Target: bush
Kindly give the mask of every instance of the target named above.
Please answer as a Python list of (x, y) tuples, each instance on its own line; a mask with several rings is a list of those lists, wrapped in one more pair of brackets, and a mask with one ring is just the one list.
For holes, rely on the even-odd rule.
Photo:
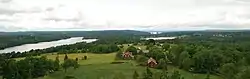
[(136, 61), (141, 65), (146, 66), (147, 64), (148, 57), (142, 55), (138, 55), (136, 58)]

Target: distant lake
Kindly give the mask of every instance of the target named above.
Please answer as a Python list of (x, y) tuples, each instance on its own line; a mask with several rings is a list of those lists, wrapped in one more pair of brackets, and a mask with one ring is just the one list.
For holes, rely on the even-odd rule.
[(150, 37), (148, 38), (142, 38), (142, 40), (147, 40), (151, 39), (156, 40), (163, 40), (174, 39), (178, 37)]
[(7, 49), (0, 50), (0, 53), (5, 53), (12, 52), (12, 51), (19, 52), (17, 51), (22, 52), (29, 51), (33, 49), (42, 49), (58, 46), (72, 44), (74, 44), (78, 42), (84, 42), (88, 43), (96, 41), (98, 39), (83, 39), (83, 37), (73, 37), (71, 38), (65, 39), (54, 41), (47, 42), (43, 42), (31, 44), (26, 44), (18, 46), (6, 48)]

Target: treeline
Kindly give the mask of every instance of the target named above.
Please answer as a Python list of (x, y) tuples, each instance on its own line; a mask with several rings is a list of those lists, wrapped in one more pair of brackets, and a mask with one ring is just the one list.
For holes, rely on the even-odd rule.
[[(136, 56), (136, 61), (141, 64), (144, 65), (149, 58), (152, 57), (158, 62), (158, 66), (156, 68), (162, 69), (164, 66), (161, 65), (172, 65), (184, 70), (195, 73), (211, 74), (218, 75), (225, 78), (226, 79), (249, 79), (250, 76), (248, 75), (250, 71), (250, 51), (249, 49), (250, 43), (249, 39), (247, 42), (247, 40), (250, 36), (244, 35), (244, 34), (236, 37), (240, 37), (242, 39), (238, 39), (234, 37), (208, 36), (191, 36), (180, 39), (174, 40), (170, 42), (166, 42), (162, 45), (157, 41), (149, 41), (146, 43), (144, 43), (149, 51), (148, 53), (137, 53), (140, 54)], [(231, 40), (229, 41), (222, 41), (224, 40)], [(237, 32), (236, 35), (231, 35), (233, 36), (237, 36)], [(198, 40), (201, 39), (203, 40)]]
[(90, 43), (80, 42), (82, 43), (78, 43), (69, 45), (65, 45), (53, 47), (50, 48), (42, 49), (31, 50), (27, 52), (18, 52), (4, 53), (0, 54), (6, 58), (14, 58), (30, 56), (39, 56), (41, 54), (57, 52), (59, 54), (76, 53), (84, 53), (88, 52), (95, 53), (110, 53), (118, 51), (120, 48), (115, 44), (104, 44)]
[(36, 58), (32, 57), (28, 57), (22, 60), (18, 61), (17, 61), (13, 59), (7, 59), (3, 61), (1, 61), (1, 75), (2, 75), (4, 79), (30, 79), (45, 76), (47, 74), (55, 72), (53, 71), (58, 71), (60, 66), (59, 61), (59, 60), (56, 61), (50, 60), (45, 57)]
[[(27, 35), (29, 34), (21, 35), (12, 35), (0, 34), (0, 49), (2, 49), (6, 48), (20, 45), (24, 44), (33, 43), (43, 42), (52, 41), (63, 39), (69, 38), (70, 37), (60, 34), (36, 34), (30, 33), (32, 34)], [(1, 53), (3, 53), (2, 51)]]
[[(58, 40), (73, 37), (82, 37), (89, 38), (106, 39), (116, 38), (121, 37), (118, 39), (123, 38), (129, 38), (133, 36), (147, 35), (150, 33), (146, 32), (137, 31), (129, 30), (108, 30), (106, 31), (59, 31), (55, 32), (51, 31), (37, 32), (1, 32), (0, 35), (0, 49), (2, 49), (6, 48), (20, 45), (24, 44), (33, 43), (41, 42), (50, 41)], [(121, 41), (117, 42), (120, 43), (124, 43)], [(129, 40), (123, 40), (126, 42)]]
[(26, 57), (26, 58), (22, 60), (17, 60), (19, 61), (12, 59), (3, 59), (1, 56), (0, 67), (0, 75), (2, 75), (3, 79), (32, 79), (45, 76), (56, 71), (60, 71), (62, 67), (65, 71), (69, 68), (72, 67), (75, 69), (79, 67), (78, 60), (79, 59), (69, 59), (67, 56), (67, 54), (65, 54), (64, 62), (61, 65), (60, 63), (58, 55), (55, 59), (55, 60), (48, 59), (46, 56), (38, 57)]

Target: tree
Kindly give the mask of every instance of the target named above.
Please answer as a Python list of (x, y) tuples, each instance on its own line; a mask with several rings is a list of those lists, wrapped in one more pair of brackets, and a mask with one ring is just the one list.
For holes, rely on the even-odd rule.
[(147, 66), (146, 71), (144, 74), (143, 79), (153, 79), (153, 74), (149, 68)]
[(120, 60), (118, 59), (123, 59), (122, 54), (123, 54), (122, 51), (118, 51), (116, 54), (116, 58), (114, 59)]
[(169, 49), (170, 48), (170, 44), (166, 43), (164, 43), (162, 47), (165, 51)]
[(65, 54), (64, 59), (64, 61), (69, 59), (67, 54)]
[(126, 51), (128, 52), (132, 52), (133, 55), (137, 55), (138, 53), (137, 52), (137, 48), (133, 46), (129, 46), (131, 47), (128, 47)]
[(168, 71), (165, 69), (161, 72), (160, 79), (169, 79), (168, 75)]
[(62, 67), (65, 71), (66, 72), (68, 68), (70, 68), (72, 65), (72, 60), (70, 59), (68, 59), (63, 62), (65, 63), (62, 63)]
[(178, 65), (179, 65), (180, 54), (184, 51), (184, 46), (182, 45), (172, 45), (170, 49), (170, 53), (174, 55), (174, 61), (172, 63), (177, 66)]
[(147, 63), (148, 57), (147, 57), (143, 55), (138, 55), (136, 58), (137, 63), (141, 64), (139, 65), (144, 65), (144, 67)]
[(204, 79), (210, 79), (210, 73), (207, 73), (206, 78)]
[(184, 79), (180, 76), (182, 75), (178, 72), (180, 71), (174, 71), (174, 73), (168, 78), (173, 79)]
[(6, 60), (5, 64), (3, 66), (3, 78), (10, 79), (30, 79), (40, 77), (52, 72), (55, 70), (55, 65), (54, 63), (55, 61), (48, 59), (44, 56), (43, 56), (39, 58), (30, 57), (26, 57), (25, 59), (17, 61), (13, 60)]
[(57, 56), (54, 62), (54, 66), (56, 71), (58, 71), (60, 67), (60, 63), (59, 56)]
[(213, 53), (216, 51), (210, 50), (204, 50), (199, 53), (196, 53), (194, 56), (194, 63), (195, 61), (194, 66), (194, 70), (197, 72), (205, 73), (210, 72), (216, 71), (216, 69), (217, 69), (222, 65), (224, 61), (223, 62), (223, 57), (222, 55), (218, 53)]
[(10, 79), (12, 79), (20, 77), (20, 73), (19, 75), (17, 65), (15, 60), (7, 60), (3, 66), (3, 78)]
[(147, 53), (148, 57), (152, 57), (156, 59), (158, 61), (163, 58), (165, 58), (165, 55), (162, 49), (155, 46), (154, 47), (153, 46), (151, 50), (150, 48), (148, 55)]
[(155, 40), (153, 39), (149, 39), (148, 42), (148, 44), (152, 44), (155, 45)]
[(157, 66), (158, 69), (162, 69), (167, 70), (167, 64), (166, 60), (162, 58), (162, 59), (159, 60), (159, 64)]
[(73, 65), (74, 69), (79, 68), (80, 65), (79, 65), (78, 61), (74, 60), (76, 61), (73, 61)]
[(186, 70), (189, 70), (192, 65), (194, 65), (193, 60), (191, 57), (188, 52), (184, 51), (180, 54), (179, 63), (179, 67)]
[(139, 79), (139, 75), (137, 71), (134, 71), (133, 78), (134, 79)]
[(249, 76), (250, 70), (250, 68), (248, 67), (244, 68), (241, 72), (238, 73), (237, 79), (250, 79), (250, 74)]
[(226, 63), (228, 64), (224, 64), (220, 69), (220, 73), (224, 75), (223, 76), (227, 79), (236, 79), (235, 74), (236, 74), (240, 71), (239, 70), (236, 66), (235, 64), (231, 63)]

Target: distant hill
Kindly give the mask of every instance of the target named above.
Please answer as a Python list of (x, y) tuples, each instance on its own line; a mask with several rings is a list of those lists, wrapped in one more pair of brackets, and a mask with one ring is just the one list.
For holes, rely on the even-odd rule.
[(105, 30), (101, 31), (35, 31), (19, 32), (0, 32), (0, 35), (8, 35), (6, 36), (11, 35), (30, 35), (34, 36), (39, 35), (62, 35), (70, 37), (93, 37), (108, 36), (124, 36), (139, 35), (147, 35), (151, 33), (147, 32), (139, 31), (131, 30)]

